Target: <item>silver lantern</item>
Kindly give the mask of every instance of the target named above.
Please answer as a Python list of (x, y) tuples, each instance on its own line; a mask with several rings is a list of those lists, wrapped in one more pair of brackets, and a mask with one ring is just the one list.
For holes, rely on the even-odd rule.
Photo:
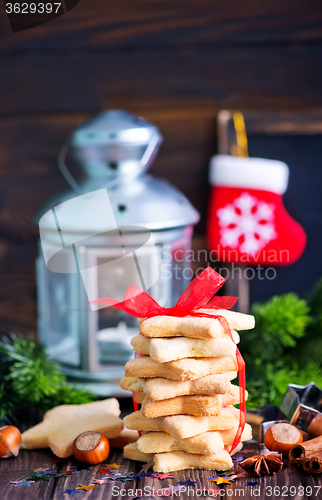
[[(109, 297), (121, 300), (127, 288), (133, 284), (145, 289), (164, 307), (172, 306), (191, 280), (190, 265), (185, 257), (190, 248), (193, 226), (199, 219), (199, 215), (182, 193), (168, 183), (145, 173), (155, 157), (162, 138), (156, 126), (141, 118), (119, 110), (101, 112), (76, 128), (62, 148), (58, 161), (59, 166), (70, 186), (47, 203), (39, 215), (40, 249), (37, 263), (39, 335), (51, 358), (59, 363), (69, 379), (87, 386), (100, 396), (125, 395), (117, 384), (124, 371), (124, 365), (133, 355), (129, 339), (138, 332), (137, 320), (127, 314), (110, 307), (90, 307), (89, 302), (96, 298)], [(65, 160), (67, 155), (72, 168), (67, 169)]]

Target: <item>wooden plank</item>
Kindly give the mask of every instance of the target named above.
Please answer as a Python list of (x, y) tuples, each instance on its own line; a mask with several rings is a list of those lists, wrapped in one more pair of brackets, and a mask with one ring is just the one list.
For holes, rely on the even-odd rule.
[(313, 0), (285, 0), (281, 3), (277, 0), (257, 2), (252, 0), (221, 2), (217, 0), (199, 0), (196, 4), (193, 0), (172, 2), (168, 0), (139, 0), (134, 3), (129, 0), (113, 1), (93, 0), (89, 2), (82, 1), (69, 13), (49, 23), (16, 34), (12, 34), (2, 3), (0, 9), (0, 31), (3, 37), (0, 50), (36, 50), (84, 48), (89, 49), (140, 46), (206, 43), (259, 43), (308, 40), (314, 40), (322, 36), (322, 15), (321, 4)]
[[(215, 471), (203, 470), (184, 470), (173, 472), (173, 479), (160, 480), (156, 478), (135, 479), (129, 482), (113, 481), (103, 485), (97, 485), (97, 489), (82, 493), (82, 498), (88, 498), (89, 496), (95, 500), (126, 499), (130, 498), (135, 494), (141, 494), (138, 490), (146, 488), (146, 496), (150, 492), (156, 499), (158, 490), (167, 486), (178, 487), (180, 482), (189, 479), (198, 483), (194, 487), (190, 487), (190, 494), (181, 491), (180, 498), (193, 496), (192, 491), (201, 490), (205, 488), (220, 489), (220, 497), (231, 500), (236, 500), (242, 498), (292, 498), (296, 500), (318, 498), (321, 490), (319, 476), (307, 474), (295, 466), (289, 466), (286, 458), (284, 468), (274, 476), (263, 476), (259, 478), (249, 474), (229, 484), (218, 485), (210, 480), (216, 473)], [(52, 479), (48, 482), (35, 483), (28, 487), (15, 487), (9, 482), (26, 478), (36, 468), (41, 467), (59, 471), (68, 470), (74, 467), (84, 467), (71, 457), (64, 463), (53, 464), (49, 459), (54, 457), (49, 450), (34, 450), (32, 451), (21, 451), (17, 458), (3, 460), (0, 475), (1, 499), (8, 500), (42, 499), (63, 500), (65, 496), (62, 492), (66, 489), (73, 489), (82, 484), (88, 485), (105, 475), (97, 471), (102, 468), (102, 464), (95, 466), (90, 470), (80, 470), (67, 477)], [(120, 470), (125, 475), (129, 472), (136, 474), (140, 471), (142, 463), (123, 459), (122, 451), (111, 450), (107, 463), (125, 464)], [(258, 445), (254, 442), (245, 443), (244, 451), (236, 456), (240, 456), (250, 451), (251, 455), (258, 452)], [(238, 463), (234, 463), (234, 471), (241, 472)], [(257, 481), (258, 485), (252, 486), (245, 483)]]
[[(275, 136), (286, 135), (322, 135), (322, 109), (318, 108), (298, 112), (294, 111), (277, 110), (273, 111), (245, 110), (243, 113), (248, 136), (255, 135), (271, 135)], [(218, 115), (218, 134), (220, 139), (218, 145), (219, 152), (226, 155), (229, 151), (228, 143), (231, 138), (235, 143), (235, 134), (232, 117), (234, 110), (221, 110)]]
[[(305, 483), (305, 494), (311, 499), (313, 499), (321, 497), (322, 491), (321, 479), (321, 475), (319, 474), (306, 474)], [(305, 474), (306, 473), (300, 470), (302, 469), (299, 469), (301, 474)]]
[[(42, 118), (32, 119), (28, 118), (23, 119), (15, 118), (8, 121), (6, 126), (3, 120), (0, 126), (3, 133), (0, 149), (0, 156), (3, 160), (0, 172), (3, 196), (0, 211), (0, 235), (5, 238), (27, 241), (36, 241), (39, 231), (34, 219), (35, 214), (50, 196), (66, 183), (56, 164), (59, 151), (64, 136), (68, 134), (70, 121), (65, 116), (66, 124), (62, 127), (62, 116), (58, 124), (54, 116), (50, 121), (50, 127), (41, 126)], [(73, 126), (77, 122), (73, 121)], [(42, 123), (46, 124), (46, 120)]]
[(272, 108), (289, 109), (322, 106), (321, 84), (322, 74), (317, 68), (321, 67), (322, 53), (322, 44), (278, 47), (251, 47), (205, 48), (167, 51), (163, 50), (152, 51), (100, 53), (71, 55), (67, 53), (49, 55), (44, 54), (15, 57), (4, 55), (0, 57), (0, 108), (2, 114), (61, 112), (92, 112), (104, 108), (124, 108), (144, 114), (145, 110), (171, 108), (199, 108), (213, 110), (214, 117), (219, 109), (232, 107), (241, 109)]
[[(33, 472), (37, 468), (41, 467), (44, 468), (48, 468), (48, 470), (55, 470), (56, 473), (60, 467), (49, 459), (56, 458), (49, 449), (40, 449), (38, 450), (20, 450), (18, 456), (13, 458), (9, 458), (1, 461), (1, 474), (5, 472), (15, 472), (17, 477), (19, 473), (24, 473), (23, 479), (27, 479), (28, 474)], [(16, 478), (12, 479), (16, 481)], [(19, 477), (17, 480), (21, 479)]]
[(16, 243), (1, 239), (0, 242), (0, 334), (7, 334), (11, 332), (21, 333), (27, 335), (31, 334), (36, 335), (37, 322), (36, 305), (36, 289), (35, 266), (35, 258), (37, 254), (37, 247), (36, 242)]
[(50, 500), (56, 479), (52, 478), (48, 481), (41, 481), (33, 483), (29, 486), (22, 486), (16, 487), (9, 481), (18, 481), (22, 479), (28, 480), (30, 478), (29, 474), (33, 473), (33, 470), (40, 467), (58, 471), (59, 467), (49, 460), (54, 457), (49, 449), (32, 451), (20, 450), (19, 455), (14, 458), (9, 458), (1, 461), (0, 482), (1, 500), (22, 500), (26, 498), (29, 500), (39, 499), (44, 500)]
[(37, 255), (37, 245), (35, 241), (29, 242), (18, 243), (8, 239), (0, 239), (0, 271), (1, 279), (10, 283), (10, 277), (12, 274), (19, 275), (28, 275), (35, 276), (35, 259)]
[(0, 275), (0, 334), (7, 334), (13, 331), (16, 333), (21, 333), (26, 335), (35, 333), (37, 325), (36, 308), (36, 289), (35, 276), (31, 275), (12, 275)]
[(22, 479), (26, 479), (28, 476), (27, 471), (11, 472), (0, 472), (0, 478), (1, 500), (25, 500), (23, 499), (34, 500), (38, 499), (45, 500), (50, 500), (53, 489), (55, 480), (54, 477), (48, 481), (40, 481), (36, 483), (33, 483), (29, 486), (20, 486), (16, 487), (9, 481), (18, 481)]
[(218, 263), (210, 254), (207, 244), (206, 237), (203, 235), (195, 234), (192, 239), (191, 250), (192, 250), (191, 257), (189, 253), (189, 257), (188, 261), (190, 264), (194, 275), (199, 274), (205, 267), (210, 266), (216, 269), (216, 266)]
[[(311, 497), (305, 493), (305, 488), (307, 477), (308, 476), (299, 471), (293, 466), (285, 466), (280, 472), (273, 476), (263, 476), (259, 478), (252, 475), (247, 477), (247, 481), (251, 482), (256, 480), (260, 483), (258, 488), (260, 493), (259, 498), (293, 498), (296, 500), (305, 500)], [(250, 495), (254, 496), (254, 488), (251, 486), (245, 486), (245, 495), (246, 499)], [(290, 492), (290, 487), (294, 485), (294, 497)], [(289, 464), (287, 460), (285, 464)]]

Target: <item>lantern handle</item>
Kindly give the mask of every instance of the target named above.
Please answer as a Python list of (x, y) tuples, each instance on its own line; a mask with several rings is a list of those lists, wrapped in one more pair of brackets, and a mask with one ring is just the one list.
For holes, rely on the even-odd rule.
[(158, 133), (154, 133), (151, 138), (139, 162), (139, 168), (136, 170), (140, 170), (144, 168), (148, 165), (149, 161), (150, 160), (157, 145), (161, 143), (163, 139), (163, 137)]
[[(73, 191), (77, 194), (84, 194), (80, 186), (74, 178), (68, 168), (65, 161), (67, 156), (70, 145), (69, 141), (65, 141), (60, 150), (57, 161), (58, 166), (61, 172), (65, 179), (71, 187)], [(163, 139), (161, 135), (155, 132), (152, 136), (139, 162), (139, 167), (132, 172), (127, 174), (128, 177), (134, 177), (146, 167), (154, 151), (158, 144), (162, 142)], [(105, 184), (105, 188), (108, 190), (118, 184), (122, 181), (122, 177), (116, 177)]]
[(60, 170), (65, 179), (71, 187), (76, 194), (81, 194), (82, 192), (81, 188), (72, 175), (68, 169), (65, 162), (68, 153), (69, 147), (70, 147), (69, 142), (65, 141), (62, 145), (58, 156), (57, 163)]

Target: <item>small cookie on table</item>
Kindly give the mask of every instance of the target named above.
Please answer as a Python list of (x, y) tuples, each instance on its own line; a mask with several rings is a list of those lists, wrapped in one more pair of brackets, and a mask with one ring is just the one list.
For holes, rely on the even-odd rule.
[(46, 412), (42, 422), (22, 433), (22, 448), (27, 449), (33, 449), (49, 447), (55, 455), (61, 458), (66, 458), (72, 455), (73, 440), (80, 434), (87, 431), (95, 431), (99, 432), (108, 438), (114, 438), (120, 435), (123, 428), (123, 422), (118, 416), (120, 413), (119, 402), (114, 398), (103, 400), (85, 404), (75, 405), (64, 405), (58, 406)]

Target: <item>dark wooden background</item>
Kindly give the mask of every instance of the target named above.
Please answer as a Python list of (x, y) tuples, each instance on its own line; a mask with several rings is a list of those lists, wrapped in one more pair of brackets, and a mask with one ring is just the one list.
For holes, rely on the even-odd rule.
[(252, 110), (304, 110), (322, 106), (322, 3), (316, 0), (184, 0), (81, 0), (75, 8), (58, 20), (12, 35), (2, 2), (0, 11), (0, 334), (13, 330), (25, 333), (36, 330), (36, 291), (34, 261), (37, 251), (37, 230), (32, 221), (33, 216), (49, 196), (66, 184), (56, 165), (57, 154), (63, 141), (76, 124), (91, 114), (105, 108), (123, 108), (146, 117), (159, 127), (165, 139), (159, 154), (151, 170), (154, 174), (166, 178), (182, 190), (201, 213), (202, 219), (196, 229), (195, 246), (202, 249), (205, 245), (204, 232), (208, 193), (207, 173), (209, 157), (216, 151), (216, 115), (221, 108), (234, 108)]

